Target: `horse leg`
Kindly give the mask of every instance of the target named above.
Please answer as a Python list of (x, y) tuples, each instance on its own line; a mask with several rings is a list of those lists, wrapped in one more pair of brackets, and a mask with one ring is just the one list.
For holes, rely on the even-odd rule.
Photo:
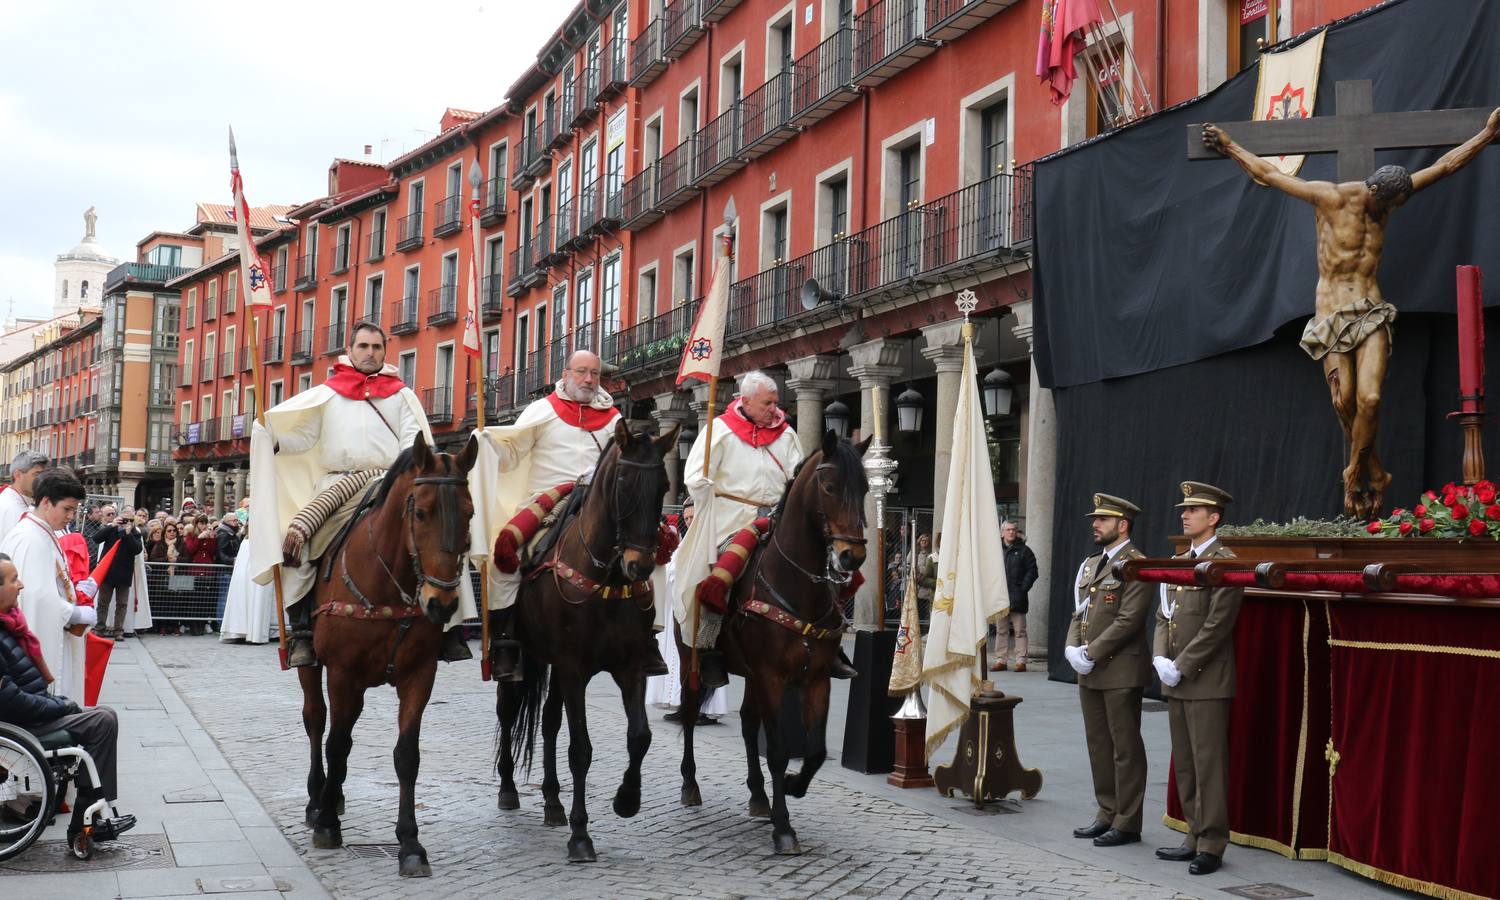
[(348, 757), (352, 747), (352, 731), (362, 711), (364, 700), (364, 690), (353, 677), (339, 668), (328, 667), (328, 703), (330, 711), (330, 727), (326, 745), (327, 771), (313, 834), (313, 846), (317, 849), (334, 849), (342, 846), (341, 826), (339, 818), (343, 797), (343, 786), (347, 773)]
[(774, 852), (779, 855), (799, 855), (802, 851), (794, 831), (790, 826), (785, 794), (785, 782), (788, 759), (780, 728), (780, 705), (785, 688), (779, 679), (774, 681), (769, 677), (763, 675), (754, 679), (758, 706), (761, 712), (762, 726), (766, 734), (767, 762), (770, 771), (773, 792), (771, 813)]
[(302, 722), (309, 743), (310, 767), (307, 782), (308, 800), (305, 810), (305, 823), (310, 827), (315, 826), (318, 809), (318, 803), (325, 781), (322, 747), (327, 715), (327, 707), (323, 693), (321, 666), (304, 666), (296, 669), (303, 694)]
[(764, 779), (761, 767), (758, 742), (761, 719), (753, 691), (747, 690), (740, 711), (742, 735), (747, 755), (748, 772), (746, 784), (750, 791), (748, 810), (751, 817), (768, 818), (771, 813), (771, 806), (764, 789)]
[(557, 774), (557, 742), (561, 726), (563, 707), (563, 693), (558, 688), (559, 682), (555, 680), (544, 702), (542, 724), (544, 739), (544, 777), (542, 787), (544, 802), (544, 825), (556, 827), (567, 824), (566, 813), (560, 801), (560, 784)]
[(497, 772), (500, 778), (497, 805), (500, 810), (515, 810), (520, 808), (518, 791), (514, 781), (514, 756), (511, 746), (512, 731), (516, 726), (521, 704), (521, 695), (517, 684), (498, 681), (496, 710), (499, 727), (499, 747), (497, 757)]
[(571, 675), (560, 680), (564, 689), (564, 701), (570, 735), (569, 764), (572, 777), (573, 801), (569, 817), (572, 834), (568, 842), (568, 858), (570, 862), (595, 862), (597, 857), (587, 830), (588, 817), (586, 809), (586, 779), (592, 760), (592, 748), (586, 721), (585, 692), (586, 683), (580, 675)]
[(399, 679), (397, 690), (399, 703), (398, 722), (398, 739), (393, 752), (393, 759), (400, 786), (400, 792), (396, 835), (400, 844), (399, 857), (399, 874), (404, 877), (427, 877), (432, 874), (426, 852), (417, 839), (418, 829), (414, 809), (414, 787), (420, 764), (419, 740), (423, 713), (431, 695), (436, 671), (436, 659), (425, 660), (421, 667)]
[(647, 718), (644, 699), (645, 687), (645, 678), (639, 667), (633, 667), (624, 675), (615, 675), (615, 681), (620, 688), (627, 719), (627, 732), (628, 766), (613, 802), (613, 809), (620, 818), (631, 818), (639, 812), (641, 797), (641, 764), (651, 744), (652, 736)]
[(803, 722), (807, 737), (806, 755), (800, 771), (788, 774), (784, 791), (793, 798), (803, 798), (812, 779), (827, 757), (826, 731), (830, 684), (825, 678), (818, 682), (803, 687)]
[(683, 755), (681, 765), (682, 784), (680, 802), (683, 807), (694, 807), (702, 805), (701, 791), (696, 778), (696, 763), (694, 753), (694, 732), (703, 693), (701, 687), (695, 688), (691, 686), (688, 660), (692, 651), (681, 641), (679, 633), (680, 686), (678, 711), (683, 744)]

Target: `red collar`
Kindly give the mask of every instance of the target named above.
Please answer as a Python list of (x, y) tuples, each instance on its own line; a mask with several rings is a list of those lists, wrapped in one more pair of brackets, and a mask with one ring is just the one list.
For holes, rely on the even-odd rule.
[(756, 448), (767, 446), (775, 442), (787, 428), (787, 420), (784, 412), (778, 409), (776, 423), (767, 427), (758, 426), (747, 418), (742, 411), (742, 399), (736, 398), (725, 412), (718, 417), (719, 422), (724, 425), (740, 439)]
[(406, 384), (397, 376), (384, 371), (371, 375), (366, 375), (351, 366), (340, 363), (335, 365), (333, 374), (324, 382), (337, 393), (346, 398), (356, 400), (387, 398), (399, 392)]
[(599, 409), (567, 399), (555, 391), (546, 396), (557, 415), (563, 422), (589, 432), (596, 431), (606, 426), (620, 414), (616, 408)]

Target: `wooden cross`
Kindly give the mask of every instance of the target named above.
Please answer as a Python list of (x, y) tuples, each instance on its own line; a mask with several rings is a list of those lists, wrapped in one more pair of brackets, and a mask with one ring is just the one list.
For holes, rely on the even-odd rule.
[[(1248, 152), (1262, 157), (1337, 152), (1337, 181), (1362, 181), (1375, 170), (1375, 150), (1422, 147), (1456, 146), (1482, 131), (1493, 108), (1477, 108), (1384, 113), (1374, 113), (1371, 80), (1341, 81), (1336, 84), (1335, 115), (1296, 119), (1215, 123)], [(1202, 143), (1202, 123), (1187, 125), (1188, 159), (1224, 159), (1220, 154)]]

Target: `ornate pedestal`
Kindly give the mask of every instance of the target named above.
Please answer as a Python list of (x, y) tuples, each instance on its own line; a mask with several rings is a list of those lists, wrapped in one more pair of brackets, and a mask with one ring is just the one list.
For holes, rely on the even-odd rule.
[(954, 762), (950, 765), (937, 767), (933, 777), (937, 788), (944, 796), (952, 796), (957, 791), (973, 800), (976, 807), (982, 807), (986, 802), (1002, 799), (1013, 791), (1020, 791), (1023, 799), (1033, 799), (1042, 787), (1043, 777), (1039, 770), (1025, 768), (1019, 760), (1015, 746), (1013, 711), (1022, 698), (988, 689), (971, 699), (971, 715), (962, 727)]
[(895, 757), (894, 768), (887, 778), (889, 784), (902, 788), (920, 788), (934, 786), (934, 781), (928, 770), (925, 758), (925, 740), (926, 718), (902, 718), (892, 716), (895, 739)]

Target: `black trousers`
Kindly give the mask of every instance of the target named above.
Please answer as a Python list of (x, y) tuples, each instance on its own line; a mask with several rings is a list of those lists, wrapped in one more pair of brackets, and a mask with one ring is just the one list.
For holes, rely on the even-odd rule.
[(27, 728), (36, 735), (58, 730), (66, 730), (92, 756), (102, 784), (91, 785), (86, 767), (80, 767), (78, 778), (79, 796), (97, 799), (102, 788), (102, 796), (112, 801), (117, 800), (117, 752), (118, 720), (115, 711), (109, 707), (100, 706)]

